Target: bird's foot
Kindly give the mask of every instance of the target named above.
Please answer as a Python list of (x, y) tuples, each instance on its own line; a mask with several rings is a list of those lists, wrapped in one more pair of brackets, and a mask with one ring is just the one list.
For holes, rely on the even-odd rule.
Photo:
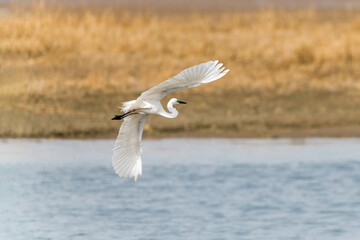
[(110, 120), (120, 120), (128, 116), (133, 115), (138, 113), (133, 113), (137, 110), (141, 110), (139, 109), (134, 109), (122, 115), (116, 115)]

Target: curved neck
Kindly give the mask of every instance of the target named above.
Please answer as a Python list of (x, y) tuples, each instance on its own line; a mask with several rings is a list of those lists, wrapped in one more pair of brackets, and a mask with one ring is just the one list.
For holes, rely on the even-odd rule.
[(161, 115), (168, 118), (174, 118), (178, 116), (178, 111), (172, 106), (176, 103), (176, 99), (175, 102), (173, 99), (168, 102), (167, 107), (170, 113), (169, 113), (165, 111), (162, 112)]

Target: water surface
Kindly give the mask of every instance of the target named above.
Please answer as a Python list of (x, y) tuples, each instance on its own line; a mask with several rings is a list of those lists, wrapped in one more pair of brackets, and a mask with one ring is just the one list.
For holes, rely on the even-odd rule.
[(119, 178), (111, 168), (111, 152), (113, 141), (105, 140), (87, 141), (73, 140), (0, 140), (0, 239), (197, 239), (358, 239), (360, 235), (360, 139), (251, 140), (243, 139), (168, 139), (143, 141), (143, 175), (135, 184), (132, 180)]

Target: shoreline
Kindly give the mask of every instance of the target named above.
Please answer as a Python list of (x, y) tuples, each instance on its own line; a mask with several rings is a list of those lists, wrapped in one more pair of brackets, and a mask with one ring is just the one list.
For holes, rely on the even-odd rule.
[[(262, 133), (253, 131), (233, 132), (226, 132), (216, 131), (212, 132), (198, 131), (187, 131), (180, 133), (162, 133), (160, 132), (151, 134), (146, 132), (143, 135), (143, 139), (149, 140), (183, 138), (197, 138), (201, 139), (212, 138), (237, 139), (293, 139), (316, 138), (360, 138), (360, 126), (354, 126), (352, 127), (331, 127), (325, 128), (303, 129), (282, 129), (270, 130)], [(52, 135), (44, 136), (1, 136), (0, 140), (11, 139), (53, 139), (76, 140), (91, 140), (112, 139), (116, 139), (117, 135), (117, 130), (112, 134), (103, 134), (88, 136), (81, 135), (75, 136), (65, 136), (61, 137)]]

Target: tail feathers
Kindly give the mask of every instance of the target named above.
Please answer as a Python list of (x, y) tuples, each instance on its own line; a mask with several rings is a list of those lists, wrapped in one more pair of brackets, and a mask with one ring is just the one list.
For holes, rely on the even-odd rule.
[(123, 102), (123, 104), (121, 108), (123, 112), (128, 112), (130, 110), (132, 103), (133, 105), (136, 101), (137, 100), (133, 100), (129, 101)]

